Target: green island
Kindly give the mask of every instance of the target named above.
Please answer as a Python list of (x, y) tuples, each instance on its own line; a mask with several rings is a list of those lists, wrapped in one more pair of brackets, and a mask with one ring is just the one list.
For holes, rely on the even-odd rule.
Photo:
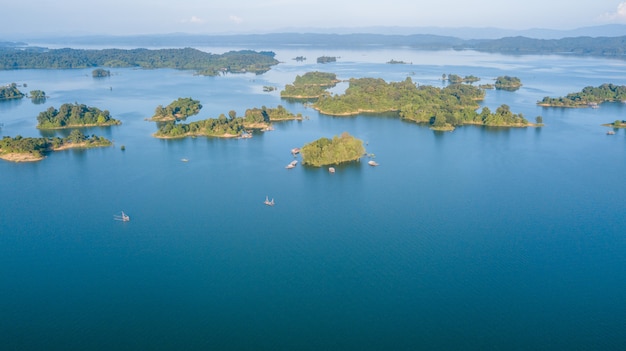
[(369, 78), (349, 79), (349, 86), (343, 95), (321, 96), (312, 106), (323, 114), (338, 116), (349, 116), (365, 113), (377, 114), (396, 111), (401, 119), (422, 124), (428, 124), (432, 129), (440, 131), (449, 131), (460, 125), (474, 125), (498, 127), (525, 127), (534, 125), (524, 118), (522, 114), (514, 114), (507, 105), (501, 105), (493, 114), (488, 107), (484, 107), (481, 112), (476, 112), (479, 107), (477, 101), (482, 100), (485, 94), (484, 90), (468, 84), (454, 84), (441, 88), (426, 85), (416, 86), (409, 76), (404, 81), (387, 83), (382, 79)]
[(107, 70), (100, 68), (98, 68), (92, 71), (92, 77), (96, 78), (109, 77), (111, 76), (111, 74), (109, 70)]
[(385, 63), (390, 64), (411, 64), (409, 63), (404, 61), (392, 59), (389, 61)]
[(286, 84), (285, 89), (280, 92), (281, 98), (302, 99), (315, 99), (325, 94), (327, 94), (326, 89), (334, 86), (341, 81), (337, 79), (336, 74), (324, 72), (315, 71), (313, 72), (308, 72), (301, 76), (297, 75), (292, 84)]
[(0, 86), (0, 100), (19, 99), (23, 98), (24, 94), (17, 88), (17, 84), (15, 83), (11, 83), (11, 84), (4, 86)]
[(563, 97), (552, 98), (550, 97), (544, 97), (540, 102), (539, 100), (538, 105), (548, 107), (595, 107), (604, 102), (609, 102), (626, 101), (626, 86), (606, 83), (596, 87), (588, 86), (584, 88), (579, 92), (570, 93)]
[(470, 83), (470, 84), (481, 80), (477, 77), (472, 75), (463, 77), (460, 76), (455, 74), (449, 74), (446, 79), (446, 74), (443, 74), (442, 77), (443, 80), (448, 80), (450, 84)]
[(29, 93), (30, 98), (34, 101), (37, 100), (45, 100), (47, 97), (45, 92), (41, 90), (31, 90)]
[(68, 137), (62, 138), (57, 137), (51, 138), (46, 138), (42, 137), (38, 138), (17, 136), (13, 138), (6, 136), (0, 139), (0, 158), (8, 161), (17, 162), (27, 162), (38, 161), (44, 159), (46, 154), (52, 151), (57, 151), (74, 148), (85, 148), (104, 147), (112, 145), (111, 141), (94, 135), (90, 136), (85, 136), (81, 131), (76, 129), (71, 132)]
[(244, 117), (237, 117), (234, 110), (229, 111), (228, 116), (222, 114), (217, 118), (211, 118), (189, 123), (181, 123), (169, 122), (160, 126), (153, 136), (159, 138), (177, 138), (201, 136), (231, 138), (247, 136), (251, 135), (249, 130), (270, 130), (272, 121), (301, 120), (302, 118), (301, 114), (296, 115), (286, 110), (283, 106), (279, 105), (275, 108), (267, 108), (264, 106), (260, 108), (247, 109), (245, 113)]
[(153, 116), (148, 120), (160, 122), (184, 120), (190, 116), (198, 114), (202, 106), (198, 100), (195, 100), (189, 97), (190, 98), (179, 98), (168, 105), (164, 107), (160, 105), (156, 107), (154, 116)]
[(71, 49), (20, 50), (12, 48), (0, 48), (0, 70), (27, 69), (62, 69), (100, 67), (137, 67), (149, 69), (168, 68), (187, 70), (194, 70), (200, 75), (215, 76), (226, 73), (241, 73), (250, 72), (259, 74), (267, 71), (280, 62), (274, 58), (275, 52), (258, 52), (250, 50), (230, 51), (223, 54), (213, 54), (192, 48), (174, 49), (159, 49), (155, 50), (147, 49), (103, 49), (99, 50)]
[(301, 148), (300, 152), (302, 156), (302, 164), (318, 167), (329, 165), (334, 165), (347, 162), (355, 161), (361, 158), (365, 153), (365, 149), (363, 145), (363, 141), (352, 136), (345, 132), (339, 136), (335, 136), (331, 139), (327, 138), (321, 138), (305, 145)]
[(603, 126), (615, 128), (626, 128), (626, 120), (617, 120), (612, 123), (603, 124)]
[(325, 63), (336, 62), (336, 60), (337, 58), (333, 56), (322, 56), (317, 58), (317, 63)]
[(81, 127), (104, 126), (118, 125), (122, 122), (112, 118), (108, 110), (101, 110), (95, 107), (90, 107), (83, 104), (73, 103), (75, 104), (65, 103), (58, 110), (51, 106), (46, 110), (40, 113), (37, 118), (38, 122), (37, 128), (42, 129), (63, 129)]
[(500, 76), (496, 78), (494, 85), (496, 89), (504, 90), (509, 91), (514, 91), (519, 89), (522, 85), (521, 81), (518, 77), (504, 76)]

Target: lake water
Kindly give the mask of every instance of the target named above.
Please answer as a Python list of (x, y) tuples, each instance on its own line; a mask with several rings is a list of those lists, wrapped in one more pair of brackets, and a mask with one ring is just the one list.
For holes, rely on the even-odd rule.
[[(36, 115), (47, 107), (76, 102), (109, 110), (121, 126), (85, 130), (114, 140), (114, 147), (56, 152), (38, 163), (0, 163), (0, 344), (6, 350), (626, 350), (626, 130), (609, 137), (601, 124), (626, 118), (625, 104), (604, 104), (598, 109), (544, 109), (535, 104), (545, 96), (559, 96), (603, 83), (626, 84), (626, 61), (558, 56), (507, 56), (474, 52), (393, 50), (345, 51), (294, 48), (275, 50), (281, 63), (264, 75), (195, 76), (188, 71), (113, 69), (111, 78), (92, 79), (90, 70), (29, 70), (0, 72), (0, 83), (28, 84), (24, 92), (40, 88), (50, 97), (38, 106), (27, 100), (0, 102), (0, 136), (66, 135), (69, 131), (41, 132), (36, 129)], [(504, 103), (531, 121), (541, 114), (544, 128), (494, 129), (466, 126), (445, 134), (389, 116), (328, 117), (300, 104), (281, 100), (278, 92), (263, 92), (264, 84), (281, 89), (298, 75), (315, 70), (335, 72), (339, 78), (374, 77), (396, 82), (410, 76), (416, 83), (441, 86), (441, 74), (476, 75), (485, 83), (503, 74), (520, 77), (524, 86), (515, 92), (489, 90), (483, 105), (494, 109)], [(274, 124), (275, 130), (242, 140), (199, 138), (166, 141), (151, 137), (157, 126), (147, 121), (157, 105), (166, 105), (180, 96), (201, 101), (203, 108), (191, 121), (261, 106), (274, 107), (280, 104), (309, 119)], [(375, 154), (380, 167), (369, 167), (366, 162), (338, 166), (335, 175), (322, 168), (297, 167), (287, 171), (291, 148), (345, 131), (367, 142), (367, 152)], [(338, 63), (319, 65), (314, 60), (321, 55), (338, 56)], [(123, 210), (131, 216), (131, 222), (113, 221), (113, 215)], [(274, 208), (262, 205), (266, 195), (276, 200)], [(385, 65), (391, 59), (406, 61), (412, 65)], [(293, 62), (292, 57), (307, 56), (306, 62)], [(219, 54), (223, 48), (202, 48)]]

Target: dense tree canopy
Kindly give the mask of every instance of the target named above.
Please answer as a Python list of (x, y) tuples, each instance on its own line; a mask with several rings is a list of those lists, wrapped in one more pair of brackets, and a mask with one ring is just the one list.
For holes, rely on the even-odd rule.
[(301, 76), (297, 75), (293, 83), (294, 84), (287, 84), (281, 94), (281, 98), (311, 99), (320, 97), (321, 95), (328, 94), (326, 91), (327, 88), (335, 86), (339, 81), (334, 73), (331, 73), (315, 71), (316, 72), (308, 72)]
[(500, 76), (496, 78), (495, 84), (494, 84), (496, 89), (498, 89), (512, 91), (519, 89), (522, 85), (521, 81), (518, 77), (504, 76)]
[(68, 137), (64, 138), (55, 137), (53, 138), (35, 138), (29, 137), (25, 138), (19, 135), (13, 138), (8, 136), (3, 137), (0, 141), (0, 155), (17, 154), (28, 154), (35, 159), (42, 158), (45, 153), (59, 149), (75, 147), (83, 147), (87, 148), (92, 147), (110, 146), (112, 143), (103, 137), (95, 136), (85, 136), (81, 131), (76, 129), (71, 132)]
[(11, 84), (4, 86), (0, 86), (0, 100), (15, 99), (19, 99), (24, 97), (24, 94), (17, 88), (17, 84), (15, 83), (11, 83)]
[(108, 110), (101, 110), (95, 107), (90, 107), (79, 103), (71, 104), (67, 103), (62, 105), (58, 110), (51, 106), (46, 110), (40, 113), (37, 118), (38, 122), (37, 127), (41, 129), (55, 129), (76, 127), (85, 126), (105, 126), (121, 124), (120, 121), (112, 118)]
[(268, 108), (264, 106), (258, 108), (246, 109), (244, 117), (244, 122), (248, 124), (269, 123), (273, 121), (282, 121), (298, 119), (302, 119), (302, 115), (300, 113), (295, 115), (289, 111), (281, 105), (279, 105), (275, 108)]
[(494, 126), (524, 126), (530, 124), (521, 114), (515, 115), (504, 104), (497, 114), (492, 114), (488, 109), (484, 109), (480, 114), (476, 111), (479, 107), (477, 100), (483, 99), (485, 94), (483, 89), (467, 84), (452, 84), (442, 88), (430, 86), (416, 86), (409, 77), (400, 82), (392, 82), (388, 83), (381, 79), (369, 78), (349, 79), (350, 84), (343, 95), (323, 96), (312, 105), (322, 113), (333, 115), (353, 115), (365, 112), (372, 113), (397, 112), (402, 119), (429, 124), (436, 129), (444, 129), (449, 130), (456, 126), (466, 124), (472, 124)]
[(146, 49), (133, 49), (129, 50), (117, 49), (90, 50), (78, 49), (53, 49), (40, 51), (28, 50), (18, 50), (10, 48), (1, 48), (0, 53), (0, 69), (37, 69), (111, 67), (167, 68), (197, 70), (200, 75), (217, 75), (223, 73), (235, 73), (246, 72), (263, 73), (278, 63), (273, 52), (257, 52), (248, 50), (232, 51), (222, 54), (211, 54), (193, 48), (152, 50)]
[(190, 98), (179, 98), (171, 103), (165, 107), (161, 105), (157, 106), (155, 110), (155, 115), (151, 119), (156, 121), (160, 121), (183, 120), (190, 116), (198, 114), (202, 106), (198, 100), (195, 100), (189, 97)]
[(626, 101), (626, 85), (617, 85), (605, 83), (597, 87), (588, 86), (584, 88), (579, 92), (569, 93), (567, 96), (554, 98), (549, 97), (545, 97), (537, 103), (542, 106), (565, 107), (583, 107), (592, 106), (605, 102)]
[(331, 139), (327, 138), (321, 138), (302, 147), (301, 151), (303, 164), (318, 167), (327, 165), (331, 165), (358, 160), (365, 154), (365, 149), (362, 140), (357, 139), (345, 132), (339, 137), (335, 136)]

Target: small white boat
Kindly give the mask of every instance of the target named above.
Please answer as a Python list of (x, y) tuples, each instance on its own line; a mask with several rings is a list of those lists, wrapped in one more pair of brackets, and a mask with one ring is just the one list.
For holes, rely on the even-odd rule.
[(369, 160), (371, 161), (368, 161), (368, 164), (371, 166), (378, 166), (379, 164), (373, 160)]
[(335, 173), (335, 171), (336, 171), (334, 167), (329, 167), (328, 170), (330, 173)]
[(181, 161), (183, 162), (187, 162), (190, 161), (186, 158), (182, 158)]
[(114, 220), (116, 220), (126, 222), (130, 221), (130, 217), (122, 211), (120, 215), (114, 215)]
[(294, 155), (299, 153), (301, 149), (297, 147), (295, 149), (294, 147), (291, 151), (292, 155), (293, 153)]
[(291, 163), (289, 164), (285, 167), (287, 169), (291, 169), (295, 167), (295, 165)]
[(265, 205), (270, 206), (274, 206), (275, 203), (273, 197), (271, 201), (269, 199), (267, 195), (266, 198), (264, 202)]
[(614, 135), (615, 133), (615, 131), (611, 130), (610, 130), (605, 134), (610, 135)]

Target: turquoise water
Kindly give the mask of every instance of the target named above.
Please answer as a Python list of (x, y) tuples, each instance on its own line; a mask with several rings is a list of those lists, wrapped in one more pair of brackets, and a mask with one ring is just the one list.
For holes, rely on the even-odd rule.
[[(625, 118), (625, 104), (606, 104), (597, 109), (543, 109), (534, 103), (545, 96), (558, 96), (607, 82), (626, 84), (625, 62), (556, 56), (506, 56), (468, 52), (419, 52), (407, 50), (326, 51), (297, 49), (276, 51), (281, 63), (266, 74), (201, 77), (182, 71), (114, 69), (110, 78), (93, 80), (89, 70), (25, 71), (0, 72), (0, 83), (29, 84), (23, 91), (42, 89), (51, 97), (40, 106), (25, 100), (0, 103), (1, 135), (40, 136), (35, 116), (46, 108), (73, 101), (108, 110), (124, 123), (118, 127), (86, 130), (113, 140), (115, 147), (55, 152), (39, 163), (0, 163), (0, 341), (3, 350), (210, 350), (418, 350), (624, 350), (626, 346), (626, 219), (624, 177), (626, 173), (626, 132), (608, 136), (601, 124)], [(544, 129), (486, 129), (466, 126), (444, 134), (388, 116), (329, 117), (261, 90), (265, 84), (281, 88), (300, 74), (314, 70), (337, 72), (339, 78), (374, 77), (400, 81), (409, 75), (418, 84), (440, 85), (441, 74), (476, 75), (486, 81), (505, 74), (521, 77), (524, 86), (516, 92), (489, 91), (483, 104), (493, 109), (504, 102), (531, 120), (543, 115)], [(214, 117), (233, 109), (242, 115), (246, 108), (281, 105), (310, 119), (275, 124), (275, 130), (243, 140), (207, 139), (161, 140), (150, 137), (157, 127), (146, 119), (158, 104), (165, 105), (179, 97), (192, 97), (204, 104), (200, 114), (190, 120)], [(317, 168), (284, 168), (293, 158), (289, 150), (323, 136), (332, 137), (345, 131), (365, 141), (381, 166), (373, 168), (364, 162), (337, 167), (335, 175)], [(316, 65), (316, 56), (340, 56), (336, 64)], [(123, 210), (132, 217), (128, 223), (113, 221), (113, 215)], [(275, 207), (263, 206), (265, 195), (275, 198)], [(390, 59), (403, 60), (413, 65), (386, 65)], [(290, 59), (300, 54), (309, 58), (302, 64)]]

